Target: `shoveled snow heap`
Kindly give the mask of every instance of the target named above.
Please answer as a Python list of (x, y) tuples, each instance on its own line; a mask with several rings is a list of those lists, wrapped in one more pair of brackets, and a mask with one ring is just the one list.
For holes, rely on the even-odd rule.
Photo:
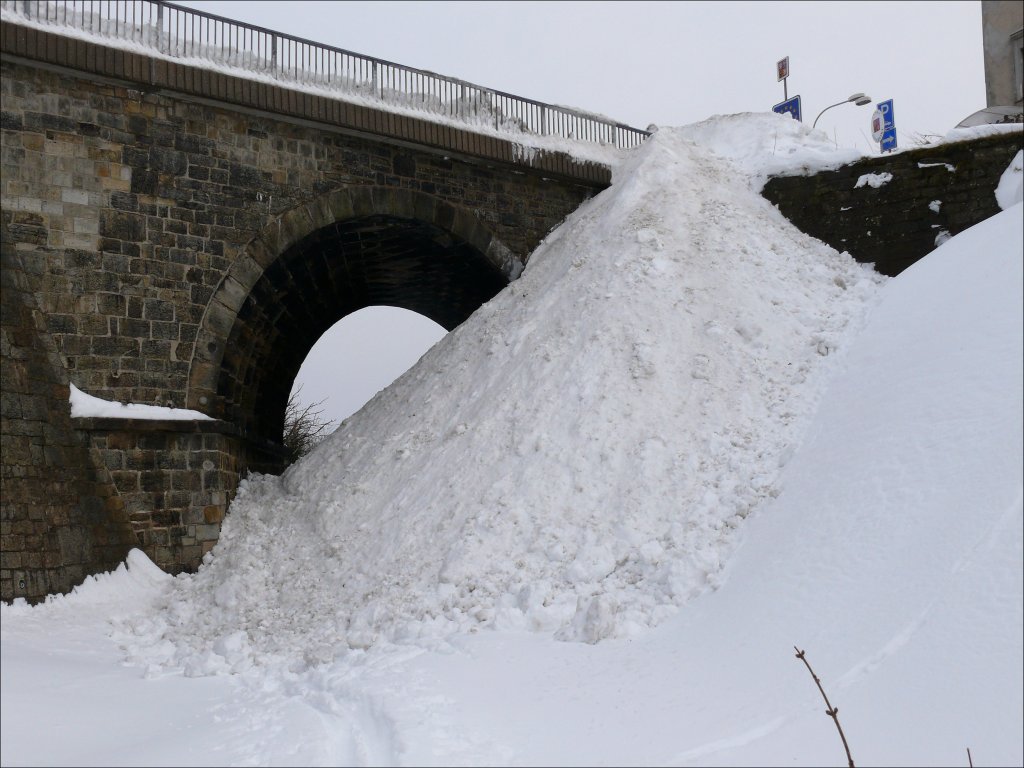
[[(136, 660), (183, 666), (191, 674), (236, 670), (276, 660), (313, 663), (385, 641), (428, 645), (450, 634), (486, 626), (537, 630), (585, 642), (630, 635), (657, 623), (715, 583), (738, 524), (778, 489), (775, 483), (842, 343), (858, 324), (882, 277), (793, 228), (756, 190), (750, 174), (687, 137), (713, 134), (706, 124), (695, 129), (661, 129), (615, 172), (613, 186), (580, 207), (534, 252), (522, 276), (431, 349), (417, 364), (281, 478), (256, 477), (244, 482), (224, 524), (220, 542), (197, 575), (173, 580), (164, 607), (121, 637)], [(792, 152), (813, 138), (798, 122), (773, 118), (774, 140)], [(763, 115), (716, 118), (734, 139), (745, 126), (753, 143), (763, 142)]]

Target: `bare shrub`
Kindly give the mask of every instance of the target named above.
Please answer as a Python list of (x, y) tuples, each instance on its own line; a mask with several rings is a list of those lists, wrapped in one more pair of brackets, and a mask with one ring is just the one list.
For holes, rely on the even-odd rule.
[(288, 453), (286, 463), (290, 465), (309, 453), (330, 434), (334, 425), (332, 421), (323, 419), (321, 407), (324, 401), (306, 405), (301, 404), (298, 398), (301, 386), (290, 395), (286, 406), (282, 442)]

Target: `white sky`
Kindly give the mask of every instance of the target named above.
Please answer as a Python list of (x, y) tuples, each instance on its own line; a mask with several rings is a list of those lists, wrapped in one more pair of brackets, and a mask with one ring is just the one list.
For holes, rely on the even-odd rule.
[[(776, 79), (776, 61), (790, 56), (789, 96), (801, 95), (805, 123), (810, 124), (824, 108), (861, 91), (876, 102), (893, 99), (900, 147), (910, 146), (917, 134), (942, 134), (985, 105), (980, 2), (218, 2), (183, 2), (181, 4), (382, 59), (443, 74), (543, 102), (578, 107), (637, 127), (686, 125), (719, 114), (768, 110), (783, 99), (783, 85)], [(363, 330), (345, 330), (345, 320), (318, 346), (302, 374), (304, 400), (317, 401), (337, 391), (324, 405), (324, 416), (340, 420), (392, 380), (397, 359), (410, 364), (433, 342), (416, 341), (440, 330), (424, 319), (398, 315), (375, 346), (350, 367), (352, 379), (339, 377), (339, 359), (352, 359), (346, 345), (363, 339)], [(842, 146), (871, 152), (870, 123), (873, 107), (844, 104), (824, 113), (817, 125)], [(382, 349), (396, 359), (380, 361)]]

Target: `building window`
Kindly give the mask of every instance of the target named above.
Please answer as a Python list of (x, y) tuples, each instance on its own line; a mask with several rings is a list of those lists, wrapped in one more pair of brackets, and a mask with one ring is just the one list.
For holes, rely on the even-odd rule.
[(1024, 101), (1024, 27), (1013, 34), (1010, 38), (1011, 49), (1013, 57), (1014, 77), (1014, 98), (1018, 104)]

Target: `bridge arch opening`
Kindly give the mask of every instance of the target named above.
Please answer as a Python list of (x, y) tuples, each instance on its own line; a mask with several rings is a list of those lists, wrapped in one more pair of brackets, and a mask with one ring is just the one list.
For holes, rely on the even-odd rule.
[(422, 315), (448, 331), (456, 327), (516, 276), (518, 262), (471, 214), (425, 195), (378, 187), (338, 192), (280, 217), (254, 239), (212, 298), (199, 333), (190, 378), (189, 402), (210, 415), (229, 421), (258, 443), (280, 444), (287, 404), (293, 383), (310, 351), (323, 334), (344, 317), (370, 306), (396, 307)]
[(375, 305), (351, 313), (337, 322), (320, 337), (304, 360), (291, 391), (291, 396), (299, 407), (313, 406), (319, 413), (319, 421), (331, 424), (332, 431), (413, 365), (438, 341), (447, 333), (445, 329), (425, 316), (405, 309)]

